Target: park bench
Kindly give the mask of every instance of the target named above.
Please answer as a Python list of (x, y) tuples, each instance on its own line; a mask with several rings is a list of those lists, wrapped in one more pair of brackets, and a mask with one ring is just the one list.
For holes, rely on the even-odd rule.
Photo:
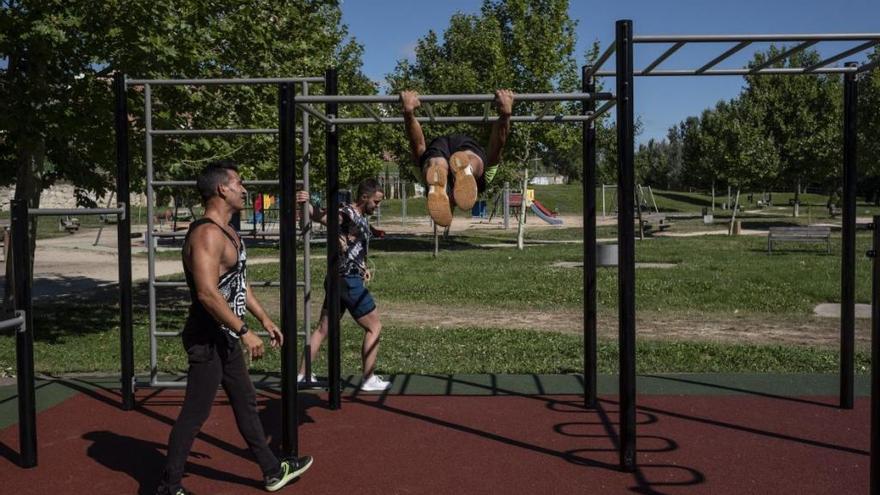
[(80, 225), (80, 221), (77, 217), (63, 216), (59, 218), (59, 231), (66, 231), (71, 234), (79, 230)]
[(830, 253), (830, 239), (831, 231), (830, 227), (814, 226), (805, 226), (801, 227), (769, 227), (767, 248), (768, 254), (772, 254), (773, 243), (783, 242), (820, 243), (825, 241), (827, 253)]
[(643, 214), (641, 218), (642, 226), (645, 231), (657, 230), (664, 231), (672, 225), (667, 219), (666, 214), (653, 213), (655, 214)]

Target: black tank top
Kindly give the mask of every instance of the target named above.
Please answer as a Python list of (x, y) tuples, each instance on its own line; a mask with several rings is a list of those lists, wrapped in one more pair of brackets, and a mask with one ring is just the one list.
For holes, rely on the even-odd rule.
[[(201, 225), (208, 223), (217, 225), (233, 245), (237, 247), (238, 257), (236, 265), (220, 276), (218, 289), (226, 301), (228, 306), (236, 316), (243, 318), (246, 311), (247, 288), (246, 283), (246, 253), (244, 244), (239, 236), (235, 239), (224, 229), (220, 225), (208, 218), (201, 218), (190, 225), (185, 238), (183, 253), (185, 253), (186, 246), (193, 231)], [(215, 320), (200, 302), (197, 297), (195, 283), (192, 273), (184, 261), (184, 271), (191, 298), (191, 303), (186, 327), (191, 331), (213, 329), (219, 329), (236, 338), (235, 332), (239, 329), (231, 329)]]

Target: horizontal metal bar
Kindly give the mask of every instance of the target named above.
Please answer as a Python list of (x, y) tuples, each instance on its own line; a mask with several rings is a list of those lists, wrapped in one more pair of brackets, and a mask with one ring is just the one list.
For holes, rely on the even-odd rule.
[(872, 47), (880, 42), (880, 40), (871, 40), (855, 47), (828, 58), (823, 60), (812, 66), (805, 68), (805, 72), (811, 72), (817, 69), (838, 61)]
[[(655, 71), (645, 74), (640, 71), (635, 71), (633, 75), (638, 77), (645, 76), (649, 77), (656, 76), (728, 76), (751, 75), (789, 75), (812, 74), (839, 74), (853, 72), (857, 72), (858, 67), (833, 67), (831, 68), (821, 68), (809, 73), (805, 73), (805, 68), (766, 68), (754, 74), (752, 74), (750, 69), (714, 69), (699, 73), (694, 69), (668, 70), (661, 70)], [(616, 72), (612, 71), (602, 71), (596, 74), (599, 77), (611, 77), (616, 76)]]
[[(153, 287), (186, 287), (187, 285), (185, 281), (153, 281)], [(280, 281), (248, 281), (247, 285), (250, 287), (280, 287)], [(304, 282), (297, 282), (296, 287), (305, 287)]]
[(701, 74), (715, 66), (719, 63), (733, 55), (752, 43), (751, 41), (742, 41), (729, 49), (697, 70), (697, 74)]
[(648, 73), (659, 65), (677, 51), (683, 46), (685, 45), (685, 42), (681, 41), (676, 43), (668, 49), (644, 69), (643, 70), (644, 73)]
[(311, 83), (324, 83), (324, 77), (295, 77), (293, 78), (237, 78), (197, 79), (126, 79), (125, 86), (142, 86), (146, 84), (154, 85), (158, 86), (163, 85), (167, 86), (184, 85), (253, 85), (308, 82)]
[[(152, 187), (169, 186), (196, 186), (196, 180), (168, 180), (166, 181), (152, 181)], [(275, 186), (279, 185), (279, 181), (275, 180), (244, 180), (243, 183), (245, 186), (254, 185), (260, 185)], [(297, 180), (296, 182), (299, 186), (304, 182), (301, 180)]]
[[(157, 337), (179, 337), (183, 331), (157, 331), (153, 333)], [(262, 330), (254, 331), (255, 334), (262, 336), (266, 336), (269, 334)], [(297, 335), (303, 336), (306, 334), (303, 332), (297, 332)]]
[(775, 56), (750, 69), (750, 74), (755, 74), (766, 68), (786, 59), (792, 55), (804, 50), (805, 49), (819, 42), (816, 40), (810, 40), (799, 44), (793, 47), (783, 51)]
[(13, 328), (20, 327), (25, 324), (24, 311), (16, 311), (16, 316), (12, 318), (0, 321), (0, 330), (4, 330), (9, 328)]
[[(262, 237), (280, 237), (280, 232), (276, 231), (263, 231), (243, 230), (238, 232), (239, 236), (243, 238)], [(180, 231), (178, 232), (153, 232), (153, 238), (182, 238), (186, 236), (186, 231)], [(297, 235), (301, 236), (302, 232), (297, 232)]]
[[(523, 115), (510, 117), (511, 122), (532, 123), (546, 123), (550, 122), (554, 123), (565, 122), (582, 122), (590, 120), (588, 116), (584, 115), (546, 115), (541, 117), (533, 115)], [(417, 120), (422, 123), (477, 123), (494, 122), (498, 120), (497, 116), (486, 118), (482, 116), (442, 116), (436, 117), (432, 120), (428, 117), (418, 117)], [(331, 121), (331, 124), (339, 125), (384, 124), (400, 124), (404, 123), (403, 117), (383, 117), (380, 122), (370, 118), (336, 118)]]
[[(330, 118), (325, 114), (319, 110), (309, 105), (297, 102), (295, 105), (303, 111), (315, 117), (323, 122), (323, 123), (328, 124), (330, 123)], [(295, 102), (296, 100), (299, 98), (295, 98)]]
[(870, 39), (880, 39), (880, 33), (832, 33), (828, 34), (758, 34), (736, 35), (642, 35), (633, 37), (634, 43), (675, 43), (680, 41), (697, 43), (714, 42), (739, 42), (743, 41), (760, 42), (816, 41), (862, 41)]
[(169, 130), (152, 130), (148, 133), (156, 136), (171, 135), (246, 135), (269, 134), (277, 134), (278, 130), (273, 128), (266, 128), (262, 129), (191, 129)]
[(124, 215), (125, 211), (125, 207), (120, 207), (116, 208), (28, 208), (28, 215), (35, 216), (61, 216), (78, 215), (82, 216), (87, 215)]
[[(351, 103), (400, 103), (400, 95), (307, 95), (296, 97), (296, 102), (300, 104), (305, 103), (338, 103), (342, 104)], [(515, 101), (565, 101), (606, 100), (614, 97), (609, 93), (576, 93), (522, 93), (514, 94)], [(448, 102), (491, 102), (495, 100), (495, 94), (449, 94), (445, 95), (419, 95), (419, 100), (423, 103)]]

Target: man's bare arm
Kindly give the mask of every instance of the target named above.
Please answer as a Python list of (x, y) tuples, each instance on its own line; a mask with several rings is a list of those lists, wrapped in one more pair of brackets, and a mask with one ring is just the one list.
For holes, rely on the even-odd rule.
[(415, 110), (420, 107), (420, 103), (417, 92), (411, 91), (405, 91), (401, 93), (401, 100), (403, 108), (403, 115), (406, 134), (410, 143), (411, 152), (414, 163), (419, 164), (419, 160), (426, 150), (426, 144), (422, 128), (415, 115)]
[(218, 288), (220, 270), (220, 261), (228, 240), (219, 227), (215, 227), (206, 225), (195, 230), (188, 241), (189, 257), (189, 267), (193, 276), (198, 300), (215, 320), (233, 330), (238, 330), (244, 322), (233, 313)]
[(483, 165), (488, 167), (496, 164), (501, 161), (502, 152), (510, 131), (511, 123), (510, 119), (514, 100), (513, 92), (508, 90), (496, 90), (496, 106), (499, 114), (499, 118), (493, 125), (490, 137), (488, 163)]

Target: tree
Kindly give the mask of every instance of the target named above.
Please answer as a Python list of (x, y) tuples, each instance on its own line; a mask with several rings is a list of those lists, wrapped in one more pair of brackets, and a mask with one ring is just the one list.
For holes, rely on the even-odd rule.
[[(27, 201), (30, 207), (38, 207), (41, 190), (60, 180), (71, 181), (79, 189), (78, 202), (85, 206), (95, 205), (91, 197), (103, 195), (112, 187), (114, 176), (113, 96), (109, 77), (116, 71), (143, 78), (203, 77), (272, 77), (322, 74), (326, 66), (339, 66), (341, 91), (372, 93), (377, 88), (360, 73), (362, 47), (349, 38), (336, 1), (299, 0), (272, 2), (169, 0), (105, 1), (67, 0), (8, 0), (0, 2), (0, 60), (7, 61), (0, 71), (0, 182), (16, 184), (15, 198)], [(273, 87), (204, 87), (154, 87), (153, 126), (158, 129), (244, 127), (277, 127), (277, 89)], [(189, 178), (207, 160), (225, 157), (242, 162), (245, 178), (277, 178), (277, 142), (274, 138), (158, 137), (154, 140), (157, 178)], [(340, 154), (346, 165), (340, 179), (360, 177), (377, 171), (381, 165), (379, 131), (371, 126), (346, 132)], [(131, 154), (133, 183), (143, 185), (143, 92), (129, 92), (133, 134)], [(322, 129), (316, 125), (313, 140), (313, 180), (321, 184)]]
[[(415, 62), (400, 61), (387, 79), (393, 92), (412, 88), (424, 94), (489, 93), (500, 87), (520, 92), (571, 92), (579, 89), (579, 79), (573, 56), (575, 41), (575, 22), (568, 18), (568, 0), (519, 0), (499, 1), (485, 0), (479, 15), (454, 14), (441, 38), (431, 30), (417, 42)], [(536, 156), (548, 158), (569, 171), (574, 169), (572, 156), (579, 138), (579, 126), (558, 124), (524, 124), (515, 126), (506, 146), (504, 161), (518, 163), (512, 169), (519, 169)], [(488, 143), (489, 126), (445, 125), (441, 128), (427, 124), (424, 129), (427, 137), (460, 131), (466, 133)], [(433, 106), (436, 114), (480, 115), (484, 111), (482, 105), (457, 103)], [(579, 104), (552, 104), (546, 110), (547, 114), (559, 112), (574, 113)], [(409, 157), (408, 146), (400, 128), (395, 153), (397, 157)], [(516, 105), (519, 113), (543, 111), (543, 104), (521, 103)], [(503, 184), (503, 175), (498, 177), (493, 185)]]

